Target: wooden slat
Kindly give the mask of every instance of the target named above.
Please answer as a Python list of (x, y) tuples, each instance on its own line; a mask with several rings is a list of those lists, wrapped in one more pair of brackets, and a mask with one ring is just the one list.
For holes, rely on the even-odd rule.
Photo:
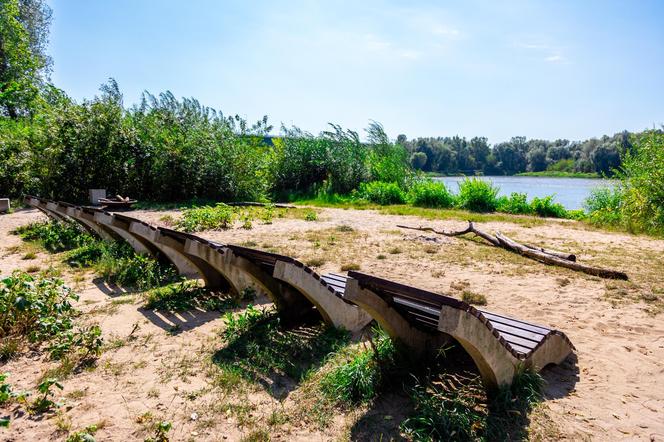
[(516, 351), (525, 355), (526, 355), (532, 351), (528, 348), (523, 347), (516, 344), (510, 344), (511, 347)]
[(423, 304), (416, 303), (406, 299), (395, 296), (393, 299), (395, 303), (403, 305), (426, 313), (438, 319), (440, 315), (440, 310), (431, 307)]
[(526, 330), (516, 328), (508, 326), (504, 324), (494, 322), (490, 322), (493, 327), (500, 332), (505, 333), (512, 335), (538, 343), (543, 339), (545, 335), (531, 332)]
[(481, 311), (487, 318), (490, 322), (494, 322), (501, 323), (507, 325), (536, 333), (543, 334), (548, 334), (551, 330), (540, 326), (506, 317), (498, 315), (485, 311)]
[(534, 342), (520, 337), (504, 333), (499, 331), (499, 335), (503, 337), (506, 341), (513, 345), (515, 344), (526, 348), (531, 349), (538, 345), (538, 342)]
[(348, 276), (334, 273), (329, 273), (329, 274), (324, 275), (330, 279), (333, 279), (341, 282), (345, 284), (348, 279)]

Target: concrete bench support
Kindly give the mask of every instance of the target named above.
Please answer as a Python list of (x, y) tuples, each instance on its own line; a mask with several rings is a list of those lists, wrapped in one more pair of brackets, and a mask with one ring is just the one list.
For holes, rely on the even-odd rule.
[(327, 323), (354, 332), (363, 329), (372, 319), (368, 313), (356, 306), (345, 302), (326, 287), (322, 285), (320, 279), (315, 277), (311, 272), (307, 272), (304, 268), (289, 262), (277, 261), (275, 267), (273, 277), (283, 281), (295, 288), (313, 304)]

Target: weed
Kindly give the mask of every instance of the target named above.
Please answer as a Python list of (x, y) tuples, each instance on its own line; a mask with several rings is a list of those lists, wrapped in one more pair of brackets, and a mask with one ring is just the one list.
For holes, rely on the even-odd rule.
[(392, 341), (382, 329), (373, 329), (376, 340), (375, 344), (371, 341), (371, 349), (364, 349), (355, 354), (350, 360), (337, 366), (325, 375), (320, 382), (322, 392), (329, 398), (343, 404), (349, 405), (367, 401), (375, 398), (383, 382), (384, 372), (393, 366), (396, 350)]
[(267, 430), (263, 429), (256, 429), (245, 435), (239, 440), (242, 442), (270, 442), (270, 434)]
[(376, 259), (380, 260), (384, 260), (387, 259), (387, 256), (383, 254), (378, 254), (380, 255), (377, 255)]
[(360, 265), (356, 263), (350, 263), (346, 264), (343, 264), (340, 268), (341, 271), (355, 271), (360, 270)]
[(401, 248), (397, 247), (394, 247), (389, 250), (390, 255), (391, 254), (398, 254), (402, 253), (402, 252)]
[(27, 253), (23, 255), (22, 260), (31, 260), (36, 259), (36, 253), (34, 252), (27, 252)]
[(324, 258), (320, 257), (314, 257), (307, 259), (305, 262), (306, 265), (310, 267), (319, 267), (325, 264), (326, 260)]
[(473, 292), (468, 290), (464, 290), (462, 294), (462, 300), (468, 304), (479, 305), (483, 305), (481, 306), (487, 305), (487, 300), (485, 295)]
[(206, 230), (212, 230), (227, 229), (231, 227), (236, 217), (236, 214), (232, 207), (222, 203), (220, 203), (213, 207), (207, 206), (188, 209), (184, 211), (180, 220), (175, 223), (176, 228), (184, 230), (186, 232), (194, 232)]
[(316, 221), (318, 218), (317, 214), (315, 211), (311, 210), (306, 212), (304, 218), (305, 221)]
[(421, 180), (417, 181), (410, 187), (408, 197), (409, 202), (415, 206), (420, 207), (447, 208), (454, 206), (454, 195), (451, 194), (443, 182), (435, 182), (429, 179), (430, 180)]
[(568, 216), (566, 210), (562, 204), (553, 202), (553, 196), (547, 196), (542, 198), (534, 197), (531, 203), (532, 210), (539, 216), (544, 217), (565, 218)]
[(348, 225), (344, 224), (340, 225), (338, 225), (335, 229), (336, 231), (341, 232), (353, 232), (355, 229), (352, 227)]
[(63, 386), (55, 378), (47, 378), (38, 385), (38, 392), (42, 395), (34, 400), (30, 405), (30, 410), (35, 413), (43, 413), (50, 410), (55, 407), (59, 407), (61, 404), (54, 402), (51, 398), (54, 394), (51, 388), (55, 387), (62, 390)]
[(89, 234), (83, 233), (75, 223), (71, 222), (50, 221), (31, 224), (17, 228), (14, 232), (27, 241), (37, 241), (47, 250), (51, 252), (58, 252), (75, 249), (95, 240)]
[(26, 268), (26, 272), (29, 273), (36, 273), (40, 271), (41, 269), (42, 268), (38, 265), (31, 265)]
[(494, 187), (491, 182), (476, 178), (465, 178), (459, 185), (459, 192), (457, 198), (457, 207), (474, 212), (495, 212), (498, 202), (496, 198), (500, 188)]
[(70, 435), (66, 440), (66, 442), (95, 442), (94, 436), (98, 429), (98, 425), (93, 424), (88, 426), (83, 429), (76, 432)]
[(158, 421), (153, 427), (153, 435), (145, 439), (145, 442), (167, 442), (170, 440), (168, 434), (172, 428), (172, 424), (167, 421)]
[(360, 195), (367, 200), (380, 205), (401, 204), (406, 203), (406, 195), (397, 183), (391, 183), (374, 181), (367, 183), (361, 183), (359, 190)]

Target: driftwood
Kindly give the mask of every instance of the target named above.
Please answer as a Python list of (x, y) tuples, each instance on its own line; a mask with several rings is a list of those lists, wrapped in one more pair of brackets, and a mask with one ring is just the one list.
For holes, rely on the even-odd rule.
[(576, 255), (567, 253), (519, 243), (498, 232), (494, 236), (480, 230), (475, 227), (473, 223), (469, 221), (469, 225), (466, 229), (458, 231), (438, 231), (429, 227), (416, 227), (401, 225), (396, 227), (422, 231), (427, 231), (446, 236), (460, 236), (468, 233), (472, 233), (482, 238), (495, 247), (500, 247), (513, 252), (549, 265), (555, 265), (567, 268), (603, 278), (627, 280), (628, 276), (623, 272), (610, 269), (599, 268), (576, 262)]
[(276, 208), (284, 208), (289, 209), (296, 208), (296, 206), (287, 204), (274, 204), (255, 202), (227, 202), (229, 203), (225, 203), (229, 206), (237, 206), (244, 207), (248, 206), (263, 207), (270, 205), (271, 205)]

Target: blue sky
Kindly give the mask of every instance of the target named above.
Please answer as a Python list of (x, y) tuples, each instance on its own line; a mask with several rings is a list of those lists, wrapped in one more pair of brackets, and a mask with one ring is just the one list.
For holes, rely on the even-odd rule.
[(54, 12), (50, 48), (54, 61), (53, 82), (77, 100), (94, 96), (109, 76), (117, 79), (128, 106), (138, 101), (144, 89), (154, 93), (170, 90), (177, 96), (193, 97), (221, 111), (256, 120), (267, 114), (274, 125), (295, 125), (315, 133), (326, 128), (328, 121), (359, 131), (371, 120), (381, 121), (390, 136), (487, 136), (492, 143), (513, 137), (582, 139), (623, 130), (639, 130), (664, 123), (664, 1), (459, 1), (455, 2), (413, 1), (310, 1), (116, 0), (110, 1), (50, 0)]

